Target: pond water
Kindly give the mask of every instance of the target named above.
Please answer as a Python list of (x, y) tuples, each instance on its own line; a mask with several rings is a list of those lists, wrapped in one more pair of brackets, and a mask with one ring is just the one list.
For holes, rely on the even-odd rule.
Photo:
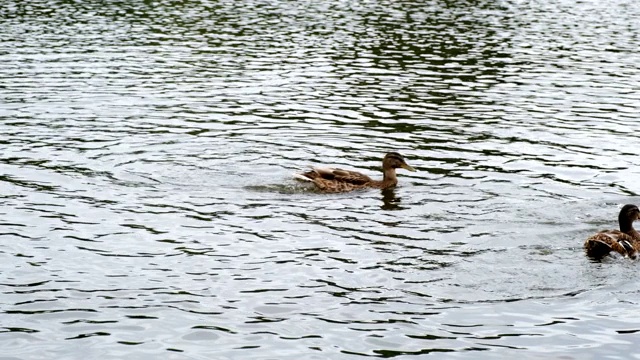
[[(1, 359), (308, 359), (356, 359), (365, 357), (577, 359), (638, 358), (640, 285), (635, 276), (638, 264), (620, 257), (594, 262), (583, 256), (582, 241), (594, 231), (617, 227), (617, 210), (625, 203), (640, 204), (638, 118), (640, 107), (640, 3), (632, 0), (538, 1), (446, 0), (414, 1), (131, 1), (11, 0), (0, 3), (0, 334)], [(334, 165), (380, 176), (381, 157), (388, 151), (399, 151), (418, 172), (400, 171), (397, 189), (323, 195), (293, 180), (290, 175), (311, 165)]]

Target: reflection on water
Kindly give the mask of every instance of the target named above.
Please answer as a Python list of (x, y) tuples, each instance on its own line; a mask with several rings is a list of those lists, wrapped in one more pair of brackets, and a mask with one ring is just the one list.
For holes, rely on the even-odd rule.
[(396, 195), (396, 190), (393, 188), (381, 190), (383, 206), (382, 204), (381, 209), (386, 210), (403, 210), (408, 209), (401, 206), (401, 198)]
[[(536, 3), (480, 1), (269, 2), (253, 1), (192, 2), (66, 1), (9, 1), (0, 6), (0, 77), (0, 129), (4, 135), (0, 141), (0, 257), (0, 338), (7, 358), (119, 358), (124, 353), (140, 357), (185, 358), (338, 358), (443, 355), (470, 358), (629, 356), (640, 324), (632, 315), (640, 291), (632, 275), (637, 264), (616, 258), (594, 263), (582, 255), (582, 240), (592, 232), (614, 226), (620, 204), (639, 203), (634, 136), (640, 99), (634, 86), (640, 79), (637, 43), (639, 8), (631, 1)], [(398, 188), (327, 195), (293, 181), (290, 174), (310, 165), (332, 165), (380, 176), (380, 156), (389, 151), (400, 151), (419, 172), (399, 174)]]

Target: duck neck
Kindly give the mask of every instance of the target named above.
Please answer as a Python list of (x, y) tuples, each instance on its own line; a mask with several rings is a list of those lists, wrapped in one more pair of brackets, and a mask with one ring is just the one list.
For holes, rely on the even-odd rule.
[(396, 172), (394, 168), (385, 168), (387, 169), (383, 169), (383, 173), (384, 173), (382, 181), (386, 188), (387, 187), (396, 185), (398, 180), (397, 179)]
[(634, 228), (633, 227), (633, 221), (622, 215), (619, 216), (619, 221), (620, 231), (629, 234), (634, 233), (636, 232)]

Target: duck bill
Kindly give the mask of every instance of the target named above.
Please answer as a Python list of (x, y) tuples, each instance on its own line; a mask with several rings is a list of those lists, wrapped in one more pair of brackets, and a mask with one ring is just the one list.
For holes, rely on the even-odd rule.
[(407, 170), (412, 172), (416, 172), (416, 169), (409, 165), (405, 163), (401, 165), (401, 167)]

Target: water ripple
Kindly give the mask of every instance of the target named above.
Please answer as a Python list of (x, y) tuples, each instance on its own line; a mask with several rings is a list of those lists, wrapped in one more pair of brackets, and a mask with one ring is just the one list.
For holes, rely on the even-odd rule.
[[(639, 8), (631, 1), (534, 3), (479, 1), (267, 2), (250, 0), (209, 2), (35, 1), (0, 4), (0, 76), (7, 80), (0, 85), (0, 146), (0, 260), (0, 321), (4, 355), (13, 358), (119, 358), (123, 352), (135, 357), (243, 359), (267, 359), (445, 356), (461, 358), (558, 357), (623, 357), (634, 353), (633, 338), (640, 326), (633, 316), (639, 290), (631, 276), (635, 265), (620, 258), (591, 262), (582, 255), (581, 241), (592, 232), (616, 225), (615, 216), (621, 204), (638, 202), (637, 161), (634, 138), (640, 99), (634, 86), (640, 79), (638, 41)], [(400, 151), (419, 172), (400, 172), (397, 189), (326, 195), (291, 180), (291, 174), (312, 165), (335, 165), (379, 176), (380, 159), (387, 151)]]

